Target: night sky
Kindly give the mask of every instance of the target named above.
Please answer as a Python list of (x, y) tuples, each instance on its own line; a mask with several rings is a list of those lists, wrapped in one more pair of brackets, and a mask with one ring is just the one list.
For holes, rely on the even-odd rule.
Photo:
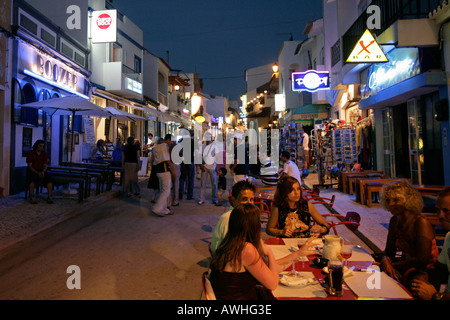
[(114, 0), (113, 5), (123, 14), (128, 17), (143, 30), (145, 47), (153, 54), (166, 60), (168, 50), (171, 69), (180, 69), (187, 73), (197, 72), (203, 80), (205, 93), (227, 97), (231, 100), (237, 100), (246, 90), (244, 75), (245, 70), (277, 61), (283, 41), (288, 41), (292, 34), (293, 40), (302, 40), (306, 38), (303, 31), (307, 23), (322, 17), (322, 0), (203, 0), (158, 0)]

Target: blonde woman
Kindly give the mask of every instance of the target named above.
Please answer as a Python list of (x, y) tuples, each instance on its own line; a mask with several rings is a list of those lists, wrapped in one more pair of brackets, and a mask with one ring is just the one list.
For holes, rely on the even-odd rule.
[[(434, 236), (434, 231), (430, 222), (421, 216), (423, 205), (423, 201), (419, 192), (406, 180), (399, 180), (385, 185), (381, 191), (381, 205), (393, 215), (390, 221), (385, 251), (381, 263), (381, 269), (390, 276), (401, 282), (403, 273), (410, 268), (424, 269), (435, 262), (439, 254)], [(396, 259), (397, 251), (401, 251), (401, 255), (400, 259)]]

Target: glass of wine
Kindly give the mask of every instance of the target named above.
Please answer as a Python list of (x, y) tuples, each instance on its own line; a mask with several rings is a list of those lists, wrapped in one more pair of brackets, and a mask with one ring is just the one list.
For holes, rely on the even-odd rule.
[(289, 271), (288, 276), (295, 277), (297, 277), (301, 274), (297, 271), (296, 271), (295, 267), (295, 263), (296, 263), (298, 259), (296, 258), (294, 258), (290, 260), (292, 263), (292, 269)]
[(317, 228), (312, 228), (310, 231), (310, 237), (314, 238), (318, 238), (320, 235), (320, 230)]
[(353, 246), (351, 245), (344, 245), (340, 247), (342, 248), (341, 249), (340, 253), (343, 259), (344, 258), (345, 260), (345, 264), (348, 268), (348, 259), (352, 256), (352, 252)]

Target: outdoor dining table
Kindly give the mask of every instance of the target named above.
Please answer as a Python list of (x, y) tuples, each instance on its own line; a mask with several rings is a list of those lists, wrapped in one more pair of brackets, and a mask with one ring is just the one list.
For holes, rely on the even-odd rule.
[[(353, 271), (346, 276), (344, 272), (343, 292), (342, 296), (333, 296), (329, 294), (327, 283), (325, 279), (327, 275), (324, 271), (313, 264), (312, 259), (320, 256), (317, 254), (304, 257), (304, 261), (299, 261), (295, 263), (295, 270), (300, 272), (303, 276), (310, 277), (315, 277), (317, 281), (304, 287), (292, 287), (286, 286), (280, 283), (276, 289), (272, 291), (273, 295), (280, 300), (348, 300), (375, 299), (398, 300), (414, 300), (412, 296), (401, 284), (389, 277), (383, 272), (375, 271), (377, 268), (371, 268), (374, 261), (371, 255), (361, 248), (354, 246), (352, 257), (348, 261), (348, 268), (354, 267)], [(296, 245), (300, 239), (290, 238), (270, 238), (264, 241), (272, 251), (276, 259), (283, 258), (295, 250)], [(380, 281), (379, 285), (373, 288), (366, 284), (371, 281), (371, 277), (377, 277)], [(287, 272), (293, 268), (291, 264), (285, 271)], [(345, 244), (350, 244), (346, 239)]]

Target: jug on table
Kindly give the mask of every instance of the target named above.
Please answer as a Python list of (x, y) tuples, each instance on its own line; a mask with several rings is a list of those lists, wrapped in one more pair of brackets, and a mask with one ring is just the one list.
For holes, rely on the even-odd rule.
[(341, 247), (344, 243), (344, 239), (336, 235), (327, 235), (322, 238), (324, 239), (323, 252), (322, 257), (327, 259), (331, 261), (334, 260), (340, 260), (341, 254), (340, 256)]

